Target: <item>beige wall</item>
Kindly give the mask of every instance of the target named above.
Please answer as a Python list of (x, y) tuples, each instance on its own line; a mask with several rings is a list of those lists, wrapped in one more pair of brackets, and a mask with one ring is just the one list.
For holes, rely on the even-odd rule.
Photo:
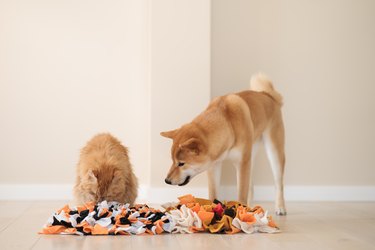
[(40, 0), (30, 1), (22, 0), (12, 1), (0, 0), (0, 165), (0, 184), (36, 183), (45, 184), (73, 183), (75, 165), (78, 160), (79, 150), (91, 136), (98, 132), (108, 131), (114, 134), (129, 147), (133, 164), (141, 183), (149, 183), (149, 119), (150, 113), (149, 102), (150, 98), (146, 67), (148, 42), (148, 9), (146, 0), (108, 1), (56, 1)]
[[(24, 1), (0, 1), (0, 184), (71, 184), (74, 180), (74, 170), (79, 150), (93, 134), (103, 131), (112, 132), (129, 147), (131, 159), (142, 186), (157, 190), (173, 190), (165, 200), (175, 199), (177, 189), (181, 192), (192, 192), (206, 186), (206, 174), (199, 175), (184, 189), (170, 187), (162, 182), (171, 163), (170, 154), (171, 141), (159, 136), (160, 131), (173, 129), (189, 121), (205, 108), (211, 97), (248, 88), (249, 75), (262, 70), (274, 80), (276, 87), (285, 97), (284, 115), (287, 133), (287, 162), (286, 185), (357, 185), (375, 185), (374, 159), (372, 155), (375, 144), (375, 134), (371, 132), (375, 124), (375, 77), (373, 73), (375, 62), (375, 7), (374, 1), (287, 1), (163, 0), (157, 1), (143, 0), (109, 1)], [(254, 172), (256, 185), (272, 185), (271, 173), (264, 155), (261, 151)], [(227, 167), (223, 176), (223, 185), (234, 185), (234, 172)]]
[[(78, 160), (79, 150), (96, 132), (108, 131), (119, 137), (130, 150), (130, 157), (142, 187), (160, 186), (165, 187), (164, 178), (171, 164), (170, 151), (171, 141), (158, 135), (162, 131), (175, 128), (189, 121), (205, 107), (210, 99), (210, 0), (186, 0), (182, 1), (162, 0), (155, 2), (147, 0), (138, 1), (133, 0), (104, 2), (100, 1), (14, 1), (0, 0), (0, 15), (2, 19), (0, 26), (0, 114), (1, 118), (0, 131), (0, 184), (69, 184), (74, 183), (75, 165)], [(203, 185), (205, 178), (204, 174), (193, 181), (192, 186)]]
[[(151, 14), (151, 94), (151, 161), (150, 165), (151, 173), (151, 187), (167, 187), (171, 189), (182, 189), (165, 184), (164, 180), (172, 163), (170, 152), (172, 141), (160, 136), (160, 132), (174, 129), (179, 127), (183, 124), (189, 122), (206, 107), (210, 99), (210, 0), (159, 0), (152, 3)], [(190, 187), (205, 185), (207, 175), (203, 174), (191, 180)]]
[[(212, 0), (212, 96), (246, 89), (251, 74), (262, 70), (272, 78), (277, 89), (283, 94), (285, 99), (284, 114), (286, 129), (286, 185), (375, 185), (375, 162), (374, 158), (375, 138), (374, 128), (375, 124), (375, 2), (370, 0), (350, 1), (331, 0), (327, 1), (286, 1)], [(263, 152), (260, 152), (255, 166), (254, 175), (255, 185), (269, 185), (273, 183), (270, 170)], [(223, 182), (228, 185), (233, 184), (235, 180), (233, 172), (227, 170)]]

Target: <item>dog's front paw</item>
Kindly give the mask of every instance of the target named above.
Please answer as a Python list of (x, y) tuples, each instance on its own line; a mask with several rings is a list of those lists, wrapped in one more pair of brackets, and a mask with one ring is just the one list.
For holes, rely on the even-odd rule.
[(276, 213), (275, 211), (276, 215), (281, 216), (285, 216), (287, 213), (285, 208), (276, 208)]

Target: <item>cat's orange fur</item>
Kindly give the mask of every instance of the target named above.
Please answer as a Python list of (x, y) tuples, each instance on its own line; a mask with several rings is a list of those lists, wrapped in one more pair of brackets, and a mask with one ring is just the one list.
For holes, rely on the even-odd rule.
[(118, 139), (106, 133), (94, 136), (81, 151), (80, 159), (77, 166), (76, 179), (76, 183), (74, 189), (74, 194), (75, 202), (79, 204), (85, 203), (90, 201), (99, 202), (103, 200), (120, 202), (133, 204), (137, 196), (138, 183), (136, 177), (133, 172), (131, 164), (129, 160), (127, 148), (122, 145)]

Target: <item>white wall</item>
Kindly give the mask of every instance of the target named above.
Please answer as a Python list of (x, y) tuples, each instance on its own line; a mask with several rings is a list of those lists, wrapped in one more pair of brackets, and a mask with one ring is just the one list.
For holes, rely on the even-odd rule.
[(12, 1), (0, 0), (0, 170), (0, 184), (58, 184), (74, 182), (75, 166), (79, 156), (79, 150), (95, 133), (106, 131), (113, 133), (129, 147), (131, 159), (141, 183), (149, 183), (149, 119), (150, 113), (149, 102), (150, 96), (146, 68), (148, 41), (148, 2), (144, 0), (110, 1), (52, 1), (42, 0), (30, 1), (22, 0)]
[[(173, 187), (165, 184), (164, 180), (169, 169), (172, 164), (170, 149), (172, 144), (171, 140), (160, 136), (160, 132), (175, 129), (190, 121), (208, 105), (210, 98), (210, 0), (160, 0), (152, 3), (151, 32), (151, 91), (152, 95), (151, 102), (151, 187), (167, 187), (178, 192), (187, 192), (179, 187)], [(206, 175), (202, 174), (192, 180), (189, 187), (202, 186), (206, 181)]]
[[(80, 0), (76, 1), (12, 1), (0, 0), (0, 199), (8, 198), (69, 198), (80, 148), (97, 132), (110, 131), (130, 148), (130, 156), (141, 185), (140, 198), (150, 202), (172, 201), (180, 194), (191, 193), (200, 196), (207, 196), (205, 173), (196, 177), (185, 187), (171, 187), (163, 183), (167, 171), (171, 164), (170, 153), (171, 141), (158, 135), (161, 131), (173, 129), (189, 121), (205, 108), (210, 97), (246, 89), (251, 74), (260, 70), (266, 72), (274, 80), (276, 87), (285, 97), (284, 113), (287, 136), (286, 196), (288, 200), (346, 200), (375, 200), (375, 176), (373, 152), (375, 136), (371, 131), (375, 124), (374, 78), (375, 52), (374, 1), (334, 0), (327, 1), (189, 0), (129, 0), (104, 2)], [(261, 151), (254, 171), (257, 199), (273, 199), (273, 183), (267, 161)], [(226, 187), (226, 197), (232, 199), (235, 195), (234, 171), (225, 170), (222, 181)]]
[[(373, 156), (375, 145), (375, 134), (373, 130), (375, 126), (375, 28), (375, 2), (370, 0), (348, 1), (333, 0), (325, 1), (290, 0), (286, 1), (274, 0), (270, 1), (246, 0), (214, 0), (212, 4), (212, 95), (215, 96), (248, 88), (250, 75), (259, 71), (267, 73), (274, 81), (275, 87), (284, 95), (285, 103), (283, 112), (286, 126), (286, 185), (319, 186), (375, 186), (375, 161)], [(255, 185), (273, 185), (272, 175), (264, 154), (260, 152), (254, 171)], [(228, 186), (236, 181), (233, 172), (227, 171), (222, 181)]]
[[(2, 19), (0, 26), (0, 114), (1, 118), (0, 131), (0, 199), (13, 198), (31, 199), (70, 198), (75, 166), (79, 156), (79, 149), (97, 132), (108, 131), (117, 136), (130, 150), (130, 156), (140, 183), (140, 199), (147, 199), (147, 193), (155, 187), (169, 187), (163, 181), (171, 164), (170, 151), (171, 141), (160, 136), (161, 131), (173, 129), (190, 120), (207, 106), (210, 98), (210, 0), (183, 1), (161, 0), (156, 2), (147, 0), (137, 1), (133, 0), (104, 2), (98, 1), (0, 1), (0, 15)], [(194, 180), (190, 187), (203, 184), (206, 178), (204, 174)], [(173, 194), (167, 199), (173, 199), (177, 196)], [(187, 192), (182, 189), (175, 192)]]

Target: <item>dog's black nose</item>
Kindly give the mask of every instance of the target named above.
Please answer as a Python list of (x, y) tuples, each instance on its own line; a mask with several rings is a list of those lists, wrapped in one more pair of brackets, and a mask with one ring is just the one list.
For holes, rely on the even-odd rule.
[(171, 184), (171, 181), (166, 178), (165, 181), (165, 183), (170, 184)]

